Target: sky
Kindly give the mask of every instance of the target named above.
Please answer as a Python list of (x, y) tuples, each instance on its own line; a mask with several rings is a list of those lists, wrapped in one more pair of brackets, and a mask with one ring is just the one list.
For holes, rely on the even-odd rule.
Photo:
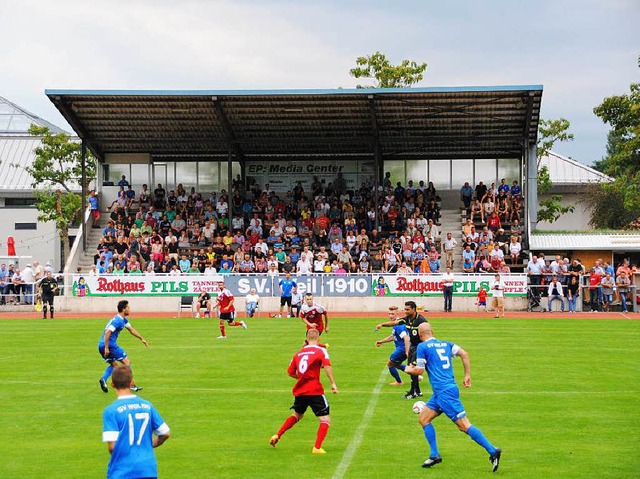
[(591, 112), (605, 97), (628, 93), (630, 83), (640, 82), (638, 59), (640, 55), (640, 0), (444, 0), (348, 1), (258, 0), (148, 0), (95, 2), (90, 0), (0, 0), (0, 95), (63, 128), (72, 131), (44, 94), (44, 89), (160, 89), (165, 90), (222, 89), (352, 88), (363, 82), (348, 75), (357, 58), (380, 50), (395, 64), (406, 59), (429, 63), (421, 86), (544, 85), (542, 118), (566, 117), (570, 122), (575, 141), (556, 145), (554, 150), (588, 165), (604, 156), (608, 127)]

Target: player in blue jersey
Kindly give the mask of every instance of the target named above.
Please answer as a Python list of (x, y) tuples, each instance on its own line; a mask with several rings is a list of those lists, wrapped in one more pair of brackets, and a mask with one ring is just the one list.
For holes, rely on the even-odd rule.
[(291, 317), (290, 313), (292, 302), (292, 292), (293, 288), (297, 288), (297, 283), (291, 279), (291, 274), (286, 271), (285, 278), (280, 280), (278, 284), (281, 292), (280, 304), (280, 308), (278, 316), (280, 319), (282, 316), (283, 310), (286, 305), (287, 307), (287, 318)]
[(427, 323), (421, 323), (418, 328), (421, 341), (417, 349), (416, 366), (408, 366), (404, 371), (410, 374), (417, 375), (427, 372), (432, 388), (433, 394), (420, 412), (419, 420), (430, 448), (430, 456), (424, 462), (422, 466), (428, 468), (442, 462), (437, 446), (435, 430), (432, 424), (433, 419), (443, 413), (456, 424), (459, 430), (467, 434), (488, 452), (493, 472), (497, 471), (502, 451), (491, 444), (485, 437), (482, 432), (469, 421), (459, 397), (459, 390), (454, 378), (452, 359), (457, 356), (461, 358), (464, 369), (463, 387), (467, 388), (471, 387), (470, 362), (468, 353), (457, 345), (447, 341), (441, 341), (434, 338), (431, 325)]
[[(111, 375), (115, 364), (119, 362), (126, 366), (130, 366), (130, 361), (126, 353), (117, 343), (118, 337), (121, 331), (126, 328), (132, 335), (139, 339), (146, 347), (150, 347), (148, 343), (133, 327), (129, 322), (127, 318), (131, 312), (128, 300), (120, 300), (117, 306), (118, 310), (118, 314), (111, 319), (107, 324), (100, 338), (98, 346), (98, 350), (100, 354), (108, 364), (103, 375), (99, 381), (100, 386), (104, 393), (108, 393), (107, 381)], [(132, 388), (133, 392), (143, 389), (134, 385)]]
[(116, 390), (117, 400), (103, 410), (103, 442), (108, 443), (108, 450), (111, 455), (107, 471), (107, 479), (158, 478), (157, 463), (153, 449), (162, 445), (169, 437), (169, 427), (151, 403), (132, 394), (133, 376), (131, 370), (128, 366), (117, 366), (114, 370), (112, 376), (112, 384)]
[[(405, 365), (401, 364), (407, 359), (407, 355), (410, 349), (410, 338), (408, 330), (404, 324), (393, 324), (393, 330), (391, 334), (382, 340), (376, 341), (375, 345), (379, 348), (382, 344), (394, 341), (395, 345), (395, 350), (390, 356), (387, 364), (390, 374), (396, 380), (389, 385), (396, 386), (404, 384), (398, 372), (398, 369), (405, 370)], [(389, 324), (396, 323), (398, 306), (391, 306), (389, 309)]]

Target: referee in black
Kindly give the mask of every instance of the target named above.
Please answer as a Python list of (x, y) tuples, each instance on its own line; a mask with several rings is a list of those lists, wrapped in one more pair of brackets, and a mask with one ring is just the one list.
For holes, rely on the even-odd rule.
[[(415, 301), (406, 301), (404, 307), (405, 317), (399, 319), (398, 324), (404, 324), (408, 329), (410, 336), (410, 348), (407, 363), (409, 365), (415, 365), (417, 348), (421, 341), (418, 332), (418, 326), (423, 323), (427, 323), (426, 318), (417, 312), (417, 307)], [(422, 396), (419, 383), (419, 378), (415, 375), (411, 375), (411, 388), (404, 396), (405, 399), (411, 399)]]
[(46, 276), (40, 283), (39, 287), (42, 301), (43, 305), (43, 319), (46, 319), (47, 311), (47, 303), (49, 304), (50, 318), (53, 319), (54, 317), (54, 297), (58, 290), (58, 284), (52, 276), (52, 272), (48, 271)]

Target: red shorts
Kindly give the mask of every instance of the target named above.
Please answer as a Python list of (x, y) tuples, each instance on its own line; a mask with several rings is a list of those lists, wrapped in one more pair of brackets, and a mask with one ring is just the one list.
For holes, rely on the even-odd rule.
[(101, 215), (101, 212), (98, 210), (91, 210), (91, 214), (92, 214), (94, 220), (99, 220)]
[[(324, 330), (324, 324), (321, 323), (319, 324), (316, 323), (316, 328), (321, 335)], [(307, 330), (314, 329), (309, 326), (307, 326)]]

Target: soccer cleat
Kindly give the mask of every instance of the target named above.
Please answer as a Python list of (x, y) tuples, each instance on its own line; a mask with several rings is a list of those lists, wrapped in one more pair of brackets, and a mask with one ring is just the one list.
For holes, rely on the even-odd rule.
[(400, 386), (404, 384), (405, 383), (395, 381), (390, 383), (389, 384), (389, 385), (394, 386)]
[(105, 380), (101, 378), (99, 381), (100, 386), (102, 390), (104, 393), (108, 393), (108, 388), (107, 384)]
[(312, 452), (312, 454), (326, 454), (326, 451), (322, 448), (317, 448), (313, 447)]
[(442, 462), (442, 458), (439, 456), (433, 456), (435, 457), (430, 457), (425, 460), (422, 465), (423, 468), (428, 468), (433, 467), (433, 466)]
[(270, 438), (269, 443), (272, 447), (276, 447), (276, 445), (278, 442), (280, 438), (280, 436), (276, 434), (277, 435), (274, 435)]
[(225, 336), (218, 336), (217, 339), (225, 339), (226, 341), (227, 337)]
[(498, 469), (501, 456), (501, 449), (496, 449), (494, 453), (490, 455), (489, 459), (492, 465), (492, 472), (496, 472)]
[(282, 315), (280, 314), (278, 314), (278, 318), (282, 318)]
[(196, 316), (195, 316), (198, 320), (200, 317), (200, 313), (196, 313)]
[(135, 385), (131, 387), (131, 391), (136, 392), (140, 391), (144, 388), (136, 386)]
[(404, 399), (412, 399), (416, 397), (417, 397), (411, 390), (404, 395), (403, 396)]
[(241, 321), (240, 324), (242, 328), (246, 330), (247, 328), (248, 330), (248, 328), (245, 322), (243, 321)]

